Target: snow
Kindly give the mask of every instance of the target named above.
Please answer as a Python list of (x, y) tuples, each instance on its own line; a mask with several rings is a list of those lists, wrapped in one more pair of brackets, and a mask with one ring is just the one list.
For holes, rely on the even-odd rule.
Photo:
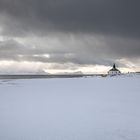
[(130, 76), (106, 77), (107, 78), (100, 77), (96, 77), (63, 79), (52, 79), (8, 80), (0, 80), (0, 140), (139, 140), (140, 138), (140, 78), (139, 74), (138, 75)]

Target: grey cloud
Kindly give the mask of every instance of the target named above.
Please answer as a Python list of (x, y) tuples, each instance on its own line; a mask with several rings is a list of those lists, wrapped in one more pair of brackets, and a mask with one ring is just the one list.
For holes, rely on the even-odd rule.
[(7, 59), (16, 59), (16, 55), (20, 53), (20, 52), (24, 53), (23, 52), (24, 49), (22, 45), (17, 43), (17, 42), (13, 40), (9, 40), (7, 41), (1, 41), (0, 44), (0, 59), (6, 60)]
[[(78, 38), (74, 40), (69, 40), (69, 36), (66, 40), (66, 36), (65, 38), (65, 42), (61, 42), (61, 38), (58, 42), (57, 40), (57, 46), (53, 46), (44, 47), (42, 46), (33, 48), (29, 46), (25, 46), (28, 44), (21, 44), (14, 40), (10, 40), (2, 41), (0, 43), (0, 59), (2, 60), (6, 60), (25, 61), (35, 61), (47, 63), (48, 62), (66, 63), (70, 62), (78, 64), (95, 63), (97, 63), (97, 60), (93, 60), (97, 57), (95, 57), (96, 51), (94, 55), (90, 53), (90, 45), (86, 46), (85, 47), (86, 42), (81, 40)], [(62, 49), (66, 46), (67, 45), (66, 49)], [(45, 54), (48, 54), (48, 57), (45, 56)], [(90, 54), (90, 56), (88, 58), (87, 55)], [(48, 48), (52, 47), (51, 48), (51, 49)], [(82, 49), (82, 51), (79, 50)], [(51, 43), (51, 38), (50, 41)], [(53, 38), (52, 41), (53, 43)], [(78, 40), (80, 41), (77, 41)], [(86, 51), (83, 51), (84, 50)]]
[[(48, 30), (52, 30), (56, 31), (57, 30), (65, 32), (69, 31), (70, 32), (92, 32), (96, 33), (105, 34), (119, 35), (131, 37), (140, 37), (140, 28), (139, 30), (140, 19), (139, 15), (140, 11), (139, 6), (140, 2), (136, 0), (137, 1), (127, 0), (128, 1), (120, 0), (85, 0), (40, 0), (0, 0), (0, 9), (1, 13), (5, 14), (10, 17), (12, 22), (16, 21), (17, 27), (23, 31), (23, 32), (31, 30), (33, 33), (36, 29), (39, 34), (40, 29), (41, 31), (42, 34), (45, 29), (46, 33)], [(6, 23), (8, 27), (13, 26), (12, 23)]]
[[(139, 50), (140, 41), (136, 40), (130, 41), (132, 40), (117, 38), (118, 39), (111, 37), (98, 36), (80, 35), (72, 35), (72, 37), (69, 36), (64, 34), (63, 36), (59, 37), (54, 45), (50, 43), (54, 42), (54, 41), (53, 37), (48, 39), (47, 42), (49, 42), (47, 45), (45, 43), (42, 43), (46, 45), (43, 46), (30, 47), (25, 43), (24, 45), (19, 43), (14, 40), (9, 40), (0, 42), (0, 60), (7, 60), (24, 61), (28, 61), (48, 63), (57, 63), (61, 64), (66, 63), (71, 63), (79, 65), (95, 64), (106, 65), (110, 65), (116, 61), (117, 60), (124, 58), (129, 59), (133, 58), (138, 59), (140, 51)], [(63, 43), (62, 39), (64, 38), (66, 39)], [(41, 39), (40, 41), (41, 41), (45, 41)], [(51, 45), (49, 47), (48, 44), (49, 44)], [(125, 49), (122, 48), (125, 46)]]
[[(13, 38), (13, 40), (6, 41), (0, 42), (0, 60), (30, 61), (48, 63), (68, 63), (70, 62), (78, 65), (95, 64), (105, 65), (109, 65), (121, 59), (129, 59), (129, 61), (138, 60), (139, 63), (140, 47), (140, 27), (139, 29), (140, 21), (140, 15), (139, 17), (140, 10), (139, 6), (140, 2), (136, 0), (135, 1), (129, 0), (126, 1), (122, 0), (0, 0), (0, 27), (2, 28), (1, 35)], [(24, 44), (14, 41), (14, 37), (24, 38), (32, 38), (31, 35), (36, 36), (37, 41), (33, 44), (30, 39), (28, 40), (29, 44), (27, 42)], [(45, 54), (49, 54), (49, 58), (42, 56)], [(32, 44), (36, 46), (34, 49), (30, 45)], [(117, 62), (121, 64), (122, 66), (121, 62)]]
[(106, 39), (107, 45), (108, 43), (110, 54), (111, 52), (114, 56), (116, 53), (116, 56), (120, 57), (131, 58), (129, 59), (134, 58), (139, 58), (140, 54), (140, 40), (136, 39), (122, 38), (113, 38), (109, 39)]

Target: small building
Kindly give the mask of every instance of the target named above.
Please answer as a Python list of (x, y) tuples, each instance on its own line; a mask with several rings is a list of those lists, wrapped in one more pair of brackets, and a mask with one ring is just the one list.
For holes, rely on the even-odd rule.
[(115, 75), (120, 75), (121, 73), (116, 67), (116, 65), (114, 64), (112, 69), (108, 71), (108, 75), (114, 76)]

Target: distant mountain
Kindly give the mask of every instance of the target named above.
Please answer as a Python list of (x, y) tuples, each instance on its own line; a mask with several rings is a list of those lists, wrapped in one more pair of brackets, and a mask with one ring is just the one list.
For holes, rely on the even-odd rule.
[(82, 75), (84, 74), (80, 71), (75, 71), (77, 72), (63, 72), (57, 74), (59, 75)]
[(23, 71), (17, 72), (0, 72), (0, 75), (50, 75), (50, 73), (46, 72), (42, 70), (43, 71), (31, 72), (32, 71), (27, 71), (21, 72)]

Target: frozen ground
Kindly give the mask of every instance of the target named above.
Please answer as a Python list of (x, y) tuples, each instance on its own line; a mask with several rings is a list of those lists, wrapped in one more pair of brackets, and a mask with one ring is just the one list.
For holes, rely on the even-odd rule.
[(62, 79), (40, 79), (24, 80), (0, 80), (0, 140), (140, 140), (140, 76), (124, 76), (120, 77), (110, 77), (104, 78), (98, 77), (84, 78)]

